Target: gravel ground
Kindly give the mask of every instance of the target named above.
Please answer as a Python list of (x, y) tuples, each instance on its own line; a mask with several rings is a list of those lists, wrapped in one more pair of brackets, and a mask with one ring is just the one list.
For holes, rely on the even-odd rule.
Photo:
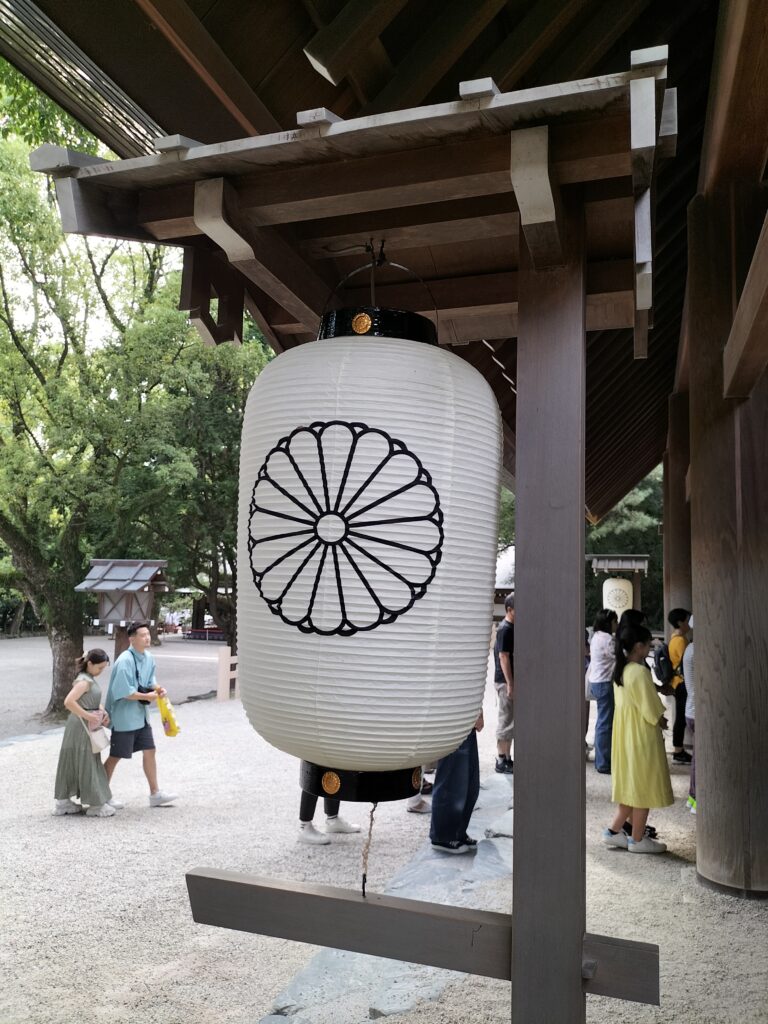
[[(271, 1011), (273, 1000), (317, 951), (315, 947), (195, 925), (191, 920), (183, 872), (192, 866), (213, 866), (284, 878), (359, 887), (361, 837), (338, 836), (330, 847), (310, 848), (296, 844), (297, 762), (266, 745), (249, 727), (239, 703), (196, 702), (180, 709), (182, 735), (172, 740), (157, 736), (161, 785), (183, 794), (176, 806), (149, 810), (139, 762), (120, 765), (114, 779), (115, 793), (129, 805), (110, 820), (50, 816), (59, 732), (0, 748), (0, 834), (3, 838), (0, 856), (0, 1024), (255, 1024)], [(586, 1018), (595, 1024), (611, 1022), (698, 1024), (764, 1024), (768, 1019), (768, 906), (719, 895), (697, 885), (694, 874), (695, 819), (684, 810), (687, 771), (672, 769), (677, 804), (652, 818), (673, 852), (663, 857), (636, 857), (602, 848), (598, 833), (610, 815), (610, 780), (588, 767), (587, 877), (589, 931), (659, 943), (661, 948), (662, 1006), (658, 1009), (590, 996)], [(390, 1021), (412, 1024), (509, 1024), (509, 984), (472, 977), (453, 982), (436, 999)], [(429, 821), (392, 804), (378, 808), (369, 870), (369, 887), (379, 890), (416, 855), (425, 842)], [(479, 892), (483, 907), (511, 908), (511, 879)], [(482, 771), (491, 770), (493, 738), (490, 727), (481, 734)], [(347, 805), (343, 813), (360, 821), (362, 810)], [(492, 695), (488, 694), (487, 717), (493, 719)]]

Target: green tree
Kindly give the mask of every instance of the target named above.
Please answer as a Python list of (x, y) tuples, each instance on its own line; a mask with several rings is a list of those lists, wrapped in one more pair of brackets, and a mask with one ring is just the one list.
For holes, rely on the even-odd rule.
[(514, 493), (502, 486), (500, 490), (499, 511), (499, 524), (497, 548), (499, 552), (514, 543), (515, 525), (515, 498)]
[[(598, 524), (587, 528), (586, 547), (588, 553), (637, 554), (649, 554), (649, 576), (642, 582), (643, 608), (647, 614), (651, 627), (657, 629), (663, 627), (663, 584), (662, 539), (658, 529), (662, 519), (662, 468), (658, 466), (606, 516)], [(597, 611), (602, 607), (602, 586), (606, 577), (602, 575), (595, 577), (587, 567), (586, 588), (586, 621), (590, 625)]]
[(35, 86), (3, 58), (0, 58), (0, 137), (21, 139), (31, 148), (47, 142), (63, 145), (85, 152), (96, 153), (101, 145), (96, 138)]

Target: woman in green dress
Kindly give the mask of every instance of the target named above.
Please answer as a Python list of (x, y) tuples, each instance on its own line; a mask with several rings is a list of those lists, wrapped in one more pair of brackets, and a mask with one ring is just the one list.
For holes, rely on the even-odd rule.
[[(72, 687), (63, 703), (70, 712), (65, 728), (56, 774), (54, 815), (78, 814), (87, 806), (86, 815), (96, 817), (109, 817), (115, 813), (110, 789), (100, 755), (92, 751), (88, 727), (109, 724), (108, 716), (103, 707), (98, 677), (109, 664), (109, 656), (102, 649), (94, 649), (85, 653), (76, 663), (77, 674)], [(74, 801), (73, 797), (79, 797), (79, 804)]]

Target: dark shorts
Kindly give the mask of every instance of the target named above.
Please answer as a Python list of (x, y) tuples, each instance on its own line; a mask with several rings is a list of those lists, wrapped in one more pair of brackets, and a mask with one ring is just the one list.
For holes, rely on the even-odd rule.
[(134, 752), (155, 749), (155, 745), (152, 730), (148, 723), (142, 729), (126, 731), (111, 731), (110, 757), (130, 759)]

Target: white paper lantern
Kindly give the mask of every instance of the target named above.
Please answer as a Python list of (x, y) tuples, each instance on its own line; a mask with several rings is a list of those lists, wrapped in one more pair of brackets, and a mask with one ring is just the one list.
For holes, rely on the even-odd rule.
[(607, 578), (603, 584), (603, 607), (614, 611), (620, 618), (623, 613), (633, 607), (633, 587), (631, 582), (624, 578)]
[[(501, 442), (500, 416), (490, 385), (468, 362), (437, 346), (400, 337), (373, 336), (374, 330), (427, 336), (435, 332), (431, 322), (415, 315), (370, 309), (333, 313), (329, 330), (346, 334), (289, 349), (271, 362), (259, 376), (249, 397), (244, 418), (240, 479), (238, 594), (239, 679), (244, 705), (253, 727), (273, 745), (316, 765), (358, 772), (389, 772), (412, 768), (454, 751), (470, 731), (482, 703), (489, 644), (495, 566)], [(359, 336), (341, 322), (370, 332)]]

